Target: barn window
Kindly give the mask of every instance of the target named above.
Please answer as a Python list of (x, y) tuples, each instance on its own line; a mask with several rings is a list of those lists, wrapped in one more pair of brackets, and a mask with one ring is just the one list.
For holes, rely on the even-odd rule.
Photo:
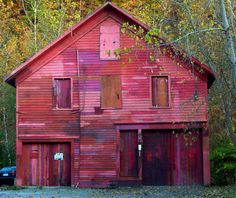
[(69, 78), (55, 78), (54, 81), (54, 93), (53, 98), (54, 108), (59, 109), (70, 109), (71, 107), (71, 79)]
[(108, 26), (101, 26), (100, 29), (100, 58), (103, 60), (114, 60), (119, 59), (119, 56), (118, 52), (120, 47), (120, 26), (118, 25), (112, 25)]
[(169, 105), (169, 101), (168, 84), (168, 77), (166, 76), (153, 76), (151, 77), (152, 91), (152, 106), (155, 107), (168, 107)]
[(121, 80), (119, 75), (106, 75), (101, 77), (101, 107), (104, 108), (120, 108), (122, 104), (121, 101)]

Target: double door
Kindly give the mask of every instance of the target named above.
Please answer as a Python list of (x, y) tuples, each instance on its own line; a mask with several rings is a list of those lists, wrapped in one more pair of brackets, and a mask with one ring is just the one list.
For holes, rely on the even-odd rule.
[(70, 185), (71, 179), (71, 163), (70, 144), (68, 143), (23, 143), (22, 163), (24, 163), (22, 174), (23, 174), (23, 185), (32, 186), (66, 186)]
[[(145, 185), (183, 185), (202, 184), (203, 182), (202, 143), (201, 132), (193, 133), (185, 133), (180, 130), (173, 134), (171, 130), (143, 130), (141, 134), (142, 143), (138, 138), (138, 132), (134, 130), (135, 131), (120, 131), (120, 177), (136, 177), (142, 178), (142, 183)], [(138, 151), (138, 144), (141, 144), (142, 151)]]

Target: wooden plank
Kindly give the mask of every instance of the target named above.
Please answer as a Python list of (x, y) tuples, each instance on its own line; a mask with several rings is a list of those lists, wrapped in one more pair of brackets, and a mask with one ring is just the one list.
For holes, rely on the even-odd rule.
[(203, 181), (204, 185), (209, 185), (211, 184), (210, 165), (209, 154), (210, 156), (209, 139), (208, 129), (205, 127), (204, 129), (203, 127), (202, 134), (202, 144), (203, 160), (202, 158), (203, 162)]
[(54, 78), (55, 88), (54, 86), (55, 92), (54, 90), (55, 94), (54, 97), (55, 97), (54, 101), (56, 102), (55, 107), (56, 108), (60, 109), (67, 108), (71, 108), (71, 80), (70, 78), (66, 78), (60, 79), (56, 78), (55, 80)]
[(120, 134), (120, 176), (123, 177), (138, 177), (138, 132), (136, 131), (121, 131)]
[[(179, 143), (175, 145), (177, 145), (180, 147), (178, 150), (179, 153), (175, 154), (179, 157), (180, 162), (181, 163), (176, 165), (177, 169), (179, 169), (179, 177), (176, 177), (177, 180), (176, 185), (188, 185), (203, 184), (203, 172), (202, 151), (202, 142), (201, 133), (197, 134), (199, 135), (191, 134), (191, 135), (187, 133), (186, 134), (182, 133), (183, 134), (179, 134), (179, 137), (175, 140)], [(190, 140), (194, 138), (194, 141)]]
[(159, 133), (154, 131), (150, 132), (145, 131), (143, 134), (143, 172), (143, 184), (146, 185), (171, 185), (172, 183), (172, 169), (173, 169), (172, 165), (173, 165), (171, 157), (171, 150), (169, 149), (171, 144), (172, 143), (170, 139), (171, 137), (171, 133)]
[(122, 98), (121, 91), (121, 80), (119, 75), (106, 75), (101, 77), (101, 107), (104, 108), (117, 108), (121, 107), (121, 96)]
[(169, 98), (168, 81), (168, 77), (164, 76), (153, 76), (152, 79), (152, 105), (158, 107), (168, 107), (169, 105)]
[(191, 134), (180, 131), (176, 131), (177, 137), (171, 131), (165, 130), (160, 131), (152, 130), (148, 130), (143, 132), (143, 138), (144, 142), (143, 151), (143, 185), (198, 185), (203, 183), (203, 173), (202, 150), (201, 133), (195, 132)]
[[(66, 143), (23, 143), (23, 149), (24, 169), (24, 178), (23, 185), (38, 186), (65, 186), (70, 185), (71, 177), (71, 170), (70, 145)], [(64, 159), (60, 161), (54, 159), (54, 155), (59, 152), (63, 153)]]

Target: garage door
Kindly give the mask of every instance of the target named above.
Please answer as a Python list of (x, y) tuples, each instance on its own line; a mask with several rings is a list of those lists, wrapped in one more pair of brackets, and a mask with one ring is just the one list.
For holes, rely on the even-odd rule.
[(142, 168), (143, 176), (143, 185), (182, 185), (203, 184), (203, 179), (202, 148), (201, 133), (184, 133), (180, 131), (173, 133), (167, 130), (161, 131), (148, 130), (143, 132), (143, 170)]
[(54, 186), (65, 186), (70, 185), (71, 177), (70, 179), (71, 171), (70, 144), (66, 143), (25, 143), (23, 145), (22, 162), (24, 163), (23, 170), (23, 185), (27, 185)]

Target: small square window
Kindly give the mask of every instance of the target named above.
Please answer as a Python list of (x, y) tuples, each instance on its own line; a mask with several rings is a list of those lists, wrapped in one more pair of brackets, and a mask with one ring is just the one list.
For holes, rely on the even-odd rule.
[(54, 84), (53, 88), (54, 88), (53, 100), (53, 104), (54, 108), (59, 109), (70, 109), (71, 107), (71, 79), (69, 78), (55, 78), (54, 80)]
[(152, 93), (151, 91), (152, 97), (152, 106), (155, 107), (168, 107), (169, 105), (169, 100), (168, 83), (168, 77), (166, 76), (153, 76), (151, 77)]

